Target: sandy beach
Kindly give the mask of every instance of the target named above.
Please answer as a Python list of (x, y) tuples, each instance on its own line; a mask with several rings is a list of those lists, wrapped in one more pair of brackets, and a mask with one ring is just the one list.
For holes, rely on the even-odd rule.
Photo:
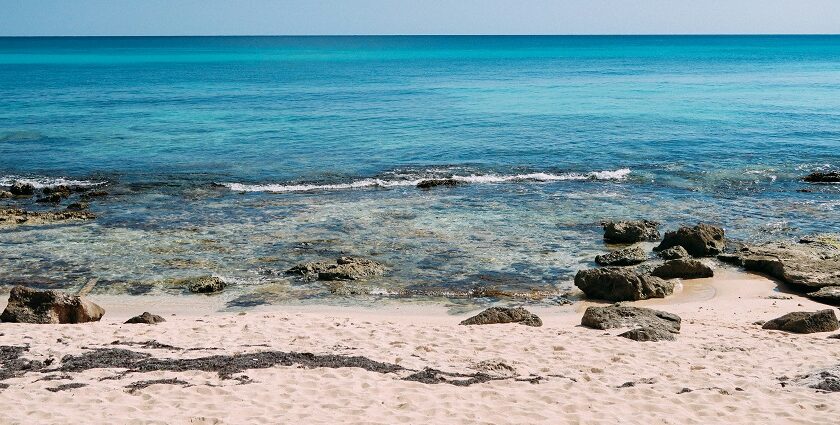
[[(816, 310), (828, 307), (793, 294), (781, 294), (771, 279), (730, 269), (719, 269), (715, 278), (686, 281), (668, 298), (627, 303), (667, 311), (682, 316), (682, 331), (673, 342), (638, 342), (614, 336), (622, 330), (601, 331), (580, 326), (582, 311), (591, 303), (581, 302), (571, 306), (528, 308), (542, 318), (544, 326), (536, 328), (515, 324), (459, 326), (458, 322), (469, 315), (450, 315), (441, 307), (414, 304), (373, 309), (329, 307), (261, 307), (238, 313), (217, 313), (212, 297), (90, 297), (108, 311), (100, 322), (74, 325), (1, 324), (0, 345), (30, 347), (23, 357), (43, 360), (102, 349), (126, 349), (160, 358), (181, 359), (276, 351), (364, 357), (374, 361), (399, 366), (405, 370), (384, 373), (351, 367), (275, 366), (241, 371), (228, 375), (200, 370), (132, 372), (112, 368), (28, 373), (3, 381), (8, 387), (0, 391), (0, 422), (5, 424), (56, 423), (407, 423), (823, 423), (839, 414), (835, 395), (779, 380), (834, 366), (840, 353), (840, 345), (826, 333), (802, 335), (766, 330), (752, 323), (797, 310)], [(426, 368), (466, 375), (484, 373), (498, 379), (466, 386), (412, 382), (404, 378)], [(155, 325), (122, 324), (128, 318), (145, 310), (165, 316), (167, 322)], [(176, 379), (167, 383), (130, 388), (139, 381)]]

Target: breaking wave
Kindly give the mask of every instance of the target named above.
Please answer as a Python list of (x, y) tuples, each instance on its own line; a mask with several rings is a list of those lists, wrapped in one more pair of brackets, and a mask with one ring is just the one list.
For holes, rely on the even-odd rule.
[(97, 182), (85, 180), (77, 180), (60, 177), (56, 178), (44, 177), (26, 177), (11, 175), (6, 176), (0, 177), (0, 186), (10, 186), (17, 182), (27, 184), (31, 184), (37, 189), (41, 189), (47, 187), (53, 187), (63, 185), (74, 187), (89, 187), (103, 185), (107, 182)]

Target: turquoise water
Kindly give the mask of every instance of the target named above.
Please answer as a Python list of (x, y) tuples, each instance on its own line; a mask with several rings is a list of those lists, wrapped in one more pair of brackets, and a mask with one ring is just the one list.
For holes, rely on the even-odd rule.
[[(374, 257), (392, 266), (390, 275), (368, 284), (375, 294), (491, 286), (520, 290), (566, 290), (576, 269), (590, 266), (594, 255), (604, 249), (597, 223), (610, 218), (647, 218), (661, 221), (667, 227), (704, 220), (724, 225), (731, 236), (744, 240), (787, 238), (818, 231), (840, 231), (840, 187), (807, 185), (799, 179), (809, 172), (840, 168), (840, 36), (644, 36), (636, 37), (274, 37), (0, 38), (0, 185), (24, 178), (46, 186), (61, 178), (106, 185), (111, 196), (90, 206), (98, 218), (93, 223), (0, 230), (1, 283), (29, 281), (74, 287), (95, 276), (98, 290), (141, 292), (170, 290), (161, 280), (211, 272), (235, 282), (232, 302), (330, 297), (324, 286), (291, 281), (276, 272), (301, 261), (350, 254)], [(466, 185), (429, 191), (413, 188), (420, 178), (454, 176)], [(32, 201), (2, 201), (6, 204), (44, 210)]]

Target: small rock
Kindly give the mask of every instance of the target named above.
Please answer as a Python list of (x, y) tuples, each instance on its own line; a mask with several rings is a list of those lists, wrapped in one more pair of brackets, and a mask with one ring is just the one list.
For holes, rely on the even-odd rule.
[(641, 327), (619, 334), (618, 336), (641, 342), (673, 341), (675, 338), (673, 333), (661, 328), (649, 327)]
[(713, 270), (708, 266), (699, 261), (692, 259), (677, 259), (673, 260), (669, 260), (653, 269), (651, 275), (665, 279), (673, 279), (677, 278), (686, 279), (703, 278), (712, 277), (714, 274)]
[(0, 199), (9, 198), (15, 197), (13, 196), (15, 195), (8, 191), (0, 191)]
[(464, 320), (459, 324), (464, 325), (479, 325), (490, 324), (513, 323), (518, 323), (529, 326), (536, 327), (542, 326), (542, 322), (540, 318), (532, 313), (521, 307), (513, 308), (495, 307), (491, 307), (475, 316)]
[(602, 223), (604, 231), (604, 240), (608, 242), (617, 243), (633, 243), (645, 241), (657, 240), (661, 237), (658, 229), (659, 223), (653, 221), (643, 220), (637, 221), (610, 221)]
[(151, 314), (149, 312), (145, 312), (140, 315), (131, 318), (126, 321), (125, 324), (155, 324), (167, 321), (160, 316)]
[(660, 251), (659, 254), (660, 258), (667, 260), (672, 260), (677, 259), (688, 258), (689, 256), (688, 252), (681, 246), (677, 245)]
[(675, 231), (666, 232), (662, 242), (653, 250), (660, 251), (677, 246), (682, 246), (691, 256), (698, 257), (704, 257), (717, 255), (723, 253), (725, 246), (725, 238), (723, 228), (701, 223), (693, 227), (682, 227)]
[(202, 277), (188, 278), (181, 281), (186, 284), (189, 291), (193, 293), (203, 293), (205, 294), (221, 292), (227, 285), (221, 278), (214, 276), (200, 276)]
[(840, 329), (840, 325), (833, 309), (827, 309), (814, 312), (792, 312), (767, 322), (763, 325), (763, 329), (774, 330), (780, 330), (797, 333), (803, 333), (830, 332)]
[(453, 187), (461, 184), (461, 182), (452, 178), (447, 178), (443, 179), (428, 179), (420, 181), (416, 186), (417, 188), (424, 189), (430, 189), (436, 187), (444, 186), (449, 187)]
[(647, 254), (641, 247), (635, 246), (625, 248), (609, 252), (611, 253), (596, 256), (595, 260), (597, 264), (604, 266), (628, 266), (642, 263), (647, 260)]
[(674, 284), (661, 278), (638, 273), (637, 271), (628, 268), (614, 267), (607, 267), (578, 271), (574, 279), (575, 285), (583, 291), (587, 297), (612, 301), (631, 301), (652, 298), (662, 298), (673, 293)]
[(8, 304), (0, 317), (3, 322), (49, 324), (81, 323), (99, 321), (105, 312), (103, 308), (92, 302), (80, 297), (53, 290), (41, 291), (20, 286), (15, 286), (10, 293)]

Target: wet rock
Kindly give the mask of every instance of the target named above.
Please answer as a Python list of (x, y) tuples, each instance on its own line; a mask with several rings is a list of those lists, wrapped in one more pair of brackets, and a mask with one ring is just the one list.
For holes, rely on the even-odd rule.
[(35, 186), (29, 183), (14, 182), (10, 188), (9, 192), (16, 196), (32, 196), (35, 192)]
[(84, 201), (88, 201), (92, 198), (106, 197), (110, 194), (106, 191), (102, 190), (96, 190), (94, 191), (89, 191), (84, 193), (80, 196), (80, 200)]
[(0, 226), (29, 225), (37, 225), (50, 224), (67, 221), (88, 220), (95, 219), (95, 215), (86, 211), (68, 211), (38, 212), (28, 211), (16, 208), (0, 209)]
[(653, 221), (643, 220), (637, 221), (610, 221), (602, 223), (604, 231), (604, 240), (613, 243), (633, 243), (647, 241), (657, 240), (661, 237), (658, 229), (659, 223)]
[(66, 208), (67, 211), (83, 211), (88, 209), (90, 205), (86, 202), (76, 202), (68, 205)]
[(300, 275), (306, 280), (319, 280), (324, 281), (347, 280), (363, 280), (382, 275), (387, 271), (387, 268), (382, 264), (372, 260), (356, 257), (339, 257), (335, 263), (323, 261), (305, 263), (291, 268), (286, 271), (287, 274)]
[(768, 321), (763, 325), (763, 329), (774, 330), (780, 330), (797, 333), (803, 333), (830, 332), (840, 329), (840, 325), (833, 309), (828, 309), (815, 312), (793, 312), (772, 320)]
[(41, 192), (45, 195), (56, 195), (62, 197), (68, 197), (71, 195), (72, 191), (70, 187), (65, 185), (56, 185), (58, 186), (44, 187)]
[(704, 257), (717, 255), (723, 253), (725, 246), (725, 238), (723, 228), (701, 223), (693, 227), (682, 227), (675, 231), (666, 232), (662, 242), (653, 250), (660, 251), (677, 246), (682, 246), (691, 256), (698, 257)]
[(615, 305), (610, 306), (600, 307), (595, 306), (587, 308), (581, 320), (581, 325), (592, 328), (605, 330), (608, 329), (626, 327), (638, 327), (663, 329), (673, 333), (679, 332), (681, 325), (681, 318), (674, 314), (662, 311), (651, 309), (638, 307)]
[(227, 285), (221, 278), (214, 276), (199, 276), (201, 277), (188, 278), (181, 281), (182, 283), (186, 284), (188, 290), (193, 293), (199, 293), (208, 294), (221, 292)]
[(105, 312), (100, 306), (83, 298), (56, 291), (40, 291), (16, 285), (11, 291), (7, 307), (0, 316), (0, 320), (4, 322), (48, 324), (81, 323), (99, 321)]
[(490, 324), (513, 323), (518, 323), (529, 326), (538, 327), (542, 326), (542, 322), (540, 318), (534, 314), (521, 307), (513, 308), (495, 307), (491, 307), (475, 316), (471, 317), (460, 322), (461, 325), (481, 325)]
[(620, 334), (618, 336), (641, 342), (675, 341), (675, 337), (673, 333), (662, 328), (650, 327), (643, 327), (639, 328), (636, 328)]
[(462, 183), (457, 180), (450, 178), (446, 178), (444, 179), (428, 179), (420, 181), (416, 186), (417, 188), (424, 189), (429, 189), (442, 186), (449, 187), (453, 187)]
[(827, 286), (820, 289), (814, 292), (811, 292), (806, 295), (807, 297), (816, 301), (828, 304), (835, 305), (840, 305), (840, 286)]
[(613, 251), (606, 254), (596, 256), (595, 261), (598, 264), (604, 266), (627, 266), (639, 264), (647, 260), (647, 254), (641, 247), (635, 246)]
[(41, 203), (52, 203), (57, 204), (61, 202), (63, 198), (60, 194), (55, 193), (37, 199), (36, 202)]
[(658, 277), (642, 274), (630, 268), (609, 267), (584, 270), (579, 270), (574, 279), (575, 285), (583, 291), (588, 298), (602, 299), (612, 301), (631, 301), (652, 298), (662, 298), (673, 293), (674, 284)]
[(835, 171), (833, 172), (818, 172), (812, 173), (802, 179), (806, 182), (813, 183), (840, 183), (840, 172)]
[(703, 278), (712, 277), (714, 274), (713, 270), (708, 266), (699, 261), (692, 259), (677, 259), (673, 260), (669, 260), (653, 269), (651, 275), (665, 279), (676, 279), (674, 278), (686, 279)]
[(13, 196), (15, 195), (8, 191), (0, 191), (0, 199), (10, 198), (15, 197)]
[(779, 242), (744, 246), (738, 252), (717, 256), (720, 260), (742, 266), (747, 270), (767, 274), (784, 282), (801, 288), (810, 289), (832, 286), (840, 286), (840, 244), (837, 240), (827, 236), (823, 236), (819, 239), (804, 239), (801, 243)]
[(131, 318), (126, 321), (125, 324), (155, 324), (165, 322), (164, 318), (160, 316), (152, 314), (148, 312), (145, 312), (140, 315)]
[(665, 260), (670, 260), (686, 258), (690, 257), (687, 251), (681, 246), (678, 245), (659, 251), (659, 257)]
[(342, 281), (335, 281), (329, 282), (328, 287), (331, 294), (343, 296), (348, 296), (369, 295), (371, 292), (371, 288), (367, 286), (363, 286), (353, 282), (346, 281), (340, 280)]

